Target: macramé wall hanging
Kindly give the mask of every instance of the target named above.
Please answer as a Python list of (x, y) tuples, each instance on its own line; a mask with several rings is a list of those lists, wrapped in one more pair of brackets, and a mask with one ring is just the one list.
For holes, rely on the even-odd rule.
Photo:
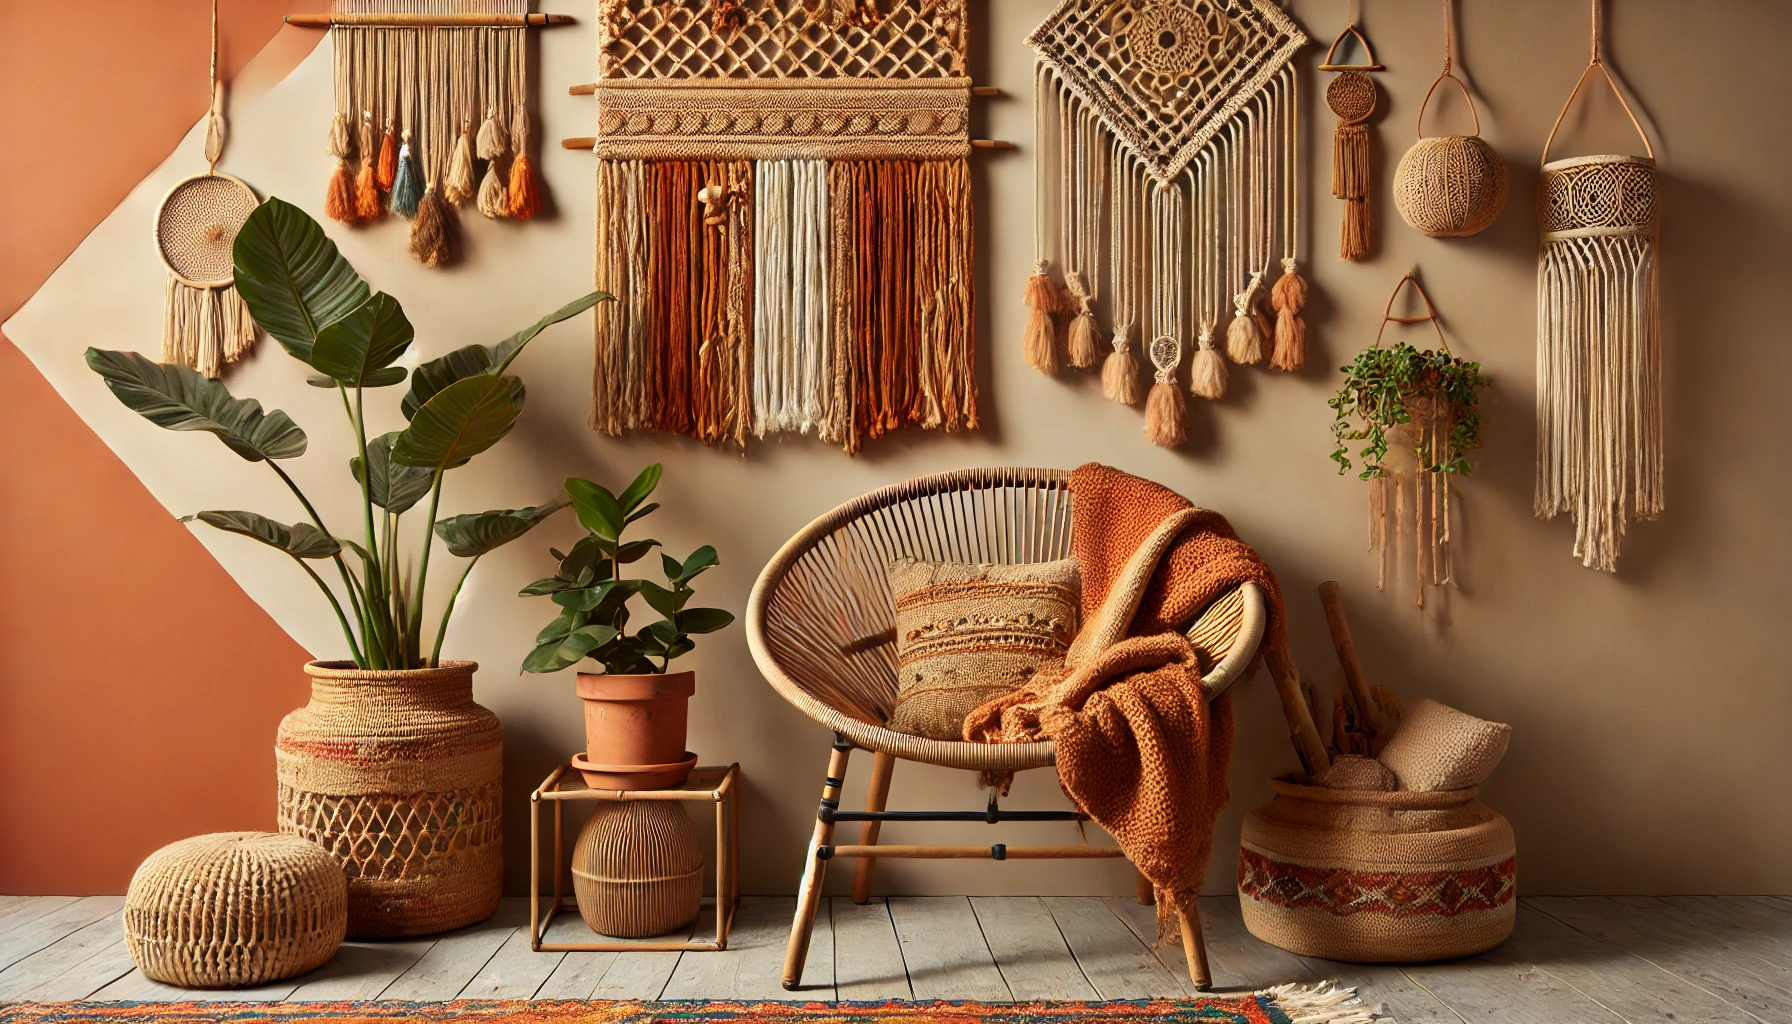
[[(1326, 89), (1326, 103), (1337, 118), (1332, 153), (1332, 196), (1344, 201), (1339, 256), (1348, 261), (1361, 261), (1369, 255), (1371, 225), (1368, 204), (1372, 190), (1368, 120), (1375, 110), (1379, 90), (1368, 73), (1386, 70), (1376, 59), (1367, 39), (1358, 28), (1353, 0), (1350, 21), (1333, 43), (1319, 69), (1337, 73)], [(1335, 64), (1338, 47), (1348, 36), (1353, 37), (1364, 52), (1366, 64)]]
[(593, 88), (598, 100), (598, 134), (566, 145), (592, 146), (597, 156), (596, 285), (619, 299), (597, 309), (592, 428), (613, 435), (636, 430), (682, 432), (709, 444), (744, 446), (749, 437), (789, 431), (812, 433), (850, 453), (897, 428), (976, 430), (972, 209), (968, 168), (967, 19), (963, 0), (600, 0), (599, 80)]
[[(1416, 606), (1422, 608), (1425, 588), (1452, 582), (1451, 489), (1454, 480), (1473, 471), (1466, 454), (1481, 447), (1479, 393), (1487, 384), (1478, 364), (1451, 355), (1433, 305), (1413, 273), (1402, 276), (1391, 294), (1374, 344), (1343, 368), (1345, 379), (1337, 395), (1327, 403), (1336, 412), (1333, 428), (1340, 474), (1351, 467), (1349, 444), (1366, 442), (1356, 454), (1364, 462), (1358, 478), (1369, 481), (1369, 544), (1378, 556), (1378, 587), (1383, 588), (1395, 566), (1405, 524), (1411, 523)], [(1427, 322), (1434, 326), (1439, 349), (1420, 351), (1404, 341), (1384, 350), (1380, 344), (1388, 323), (1408, 324)], [(1394, 317), (1394, 301), (1409, 282), (1426, 310), (1424, 317)]]
[[(1553, 126), (1543, 151), (1537, 205), (1541, 242), (1538, 282), (1538, 460), (1534, 510), (1543, 519), (1568, 511), (1576, 523), (1574, 554), (1586, 566), (1615, 572), (1629, 519), (1655, 520), (1664, 508), (1664, 451), (1661, 349), (1657, 283), (1658, 209), (1653, 145), (1602, 59), (1599, 0), (1593, 0), (1591, 57)], [(1599, 155), (1550, 160), (1549, 147), (1574, 101), (1595, 71), (1603, 75), (1644, 144), (1646, 156)]]
[(335, 102), (327, 143), (337, 163), (327, 187), (325, 211), (334, 220), (353, 225), (376, 222), (388, 212), (411, 221), (409, 249), (426, 267), (443, 267), (457, 256), (458, 232), (453, 207), (472, 203), (485, 217), (529, 220), (537, 214), (542, 197), (529, 148), (531, 128), (526, 102), (528, 74), (526, 29), (533, 26), (568, 24), (571, 17), (528, 13), (528, 0), (335, 0), (329, 15), (287, 15), (287, 23), (331, 28)]
[(260, 201), (243, 181), (215, 170), (223, 150), (226, 130), (222, 107), (223, 91), (217, 76), (218, 41), (216, 0), (212, 1), (210, 66), (211, 98), (205, 143), (206, 172), (178, 181), (159, 204), (155, 222), (157, 251), (168, 270), (161, 362), (182, 364), (213, 378), (221, 377), (225, 366), (248, 355), (259, 331), (234, 286), (233, 244), (238, 230)]
[[(1479, 136), (1480, 124), (1474, 102), (1464, 82), (1453, 73), (1454, 10), (1452, 0), (1443, 0), (1444, 41), (1442, 74), (1431, 83), (1419, 110), (1416, 127), (1417, 141), (1400, 159), (1393, 177), (1394, 206), (1408, 224), (1431, 237), (1461, 237), (1476, 234), (1494, 223), (1503, 209), (1507, 194), (1507, 169), (1497, 152)], [(1467, 103), (1474, 120), (1474, 134), (1427, 137), (1423, 136), (1423, 117), (1436, 88), (1447, 79), (1457, 86)]]
[[(1293, 370), (1304, 364), (1306, 282), (1297, 274), (1298, 102), (1291, 56), (1308, 38), (1272, 0), (1065, 0), (1027, 39), (1037, 53), (1035, 266), (1026, 290), (1025, 358), (1033, 367), (1054, 375), (1063, 360), (1080, 369), (1102, 362), (1095, 310), (1103, 289), (1103, 244), (1107, 247), (1111, 350), (1101, 368), (1105, 396), (1128, 405), (1146, 397), (1145, 437), (1172, 448), (1187, 438), (1187, 402), (1177, 382), (1188, 338), (1195, 335), (1190, 390), (1210, 400), (1224, 395), (1227, 370), (1214, 336), (1226, 311), (1225, 352), (1233, 362)], [(1139, 387), (1135, 338), (1153, 362), (1155, 383), (1146, 396)], [(1270, 289), (1271, 260), (1280, 255), (1282, 274)]]

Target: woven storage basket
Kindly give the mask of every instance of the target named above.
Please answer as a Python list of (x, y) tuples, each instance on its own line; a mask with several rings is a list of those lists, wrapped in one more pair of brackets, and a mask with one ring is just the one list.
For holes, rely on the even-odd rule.
[(697, 831), (683, 807), (671, 800), (604, 801), (578, 834), (572, 860), (573, 887), (582, 918), (597, 933), (624, 938), (643, 938), (666, 934), (690, 924), (701, 910), (704, 862)]
[(501, 813), (502, 737), (497, 717), (472, 700), (473, 662), (448, 662), (432, 670), (361, 671), (342, 663), (312, 662), (305, 668), (313, 680), (310, 702), (281, 721), (276, 744), (281, 829), (318, 843), (340, 863), (349, 881), (348, 934), (358, 937), (396, 937), (440, 932), (481, 921), (496, 911), (502, 884)]
[(1476, 800), (1476, 789), (1420, 793), (1329, 790), (1280, 779), (1270, 782), (1277, 796), (1248, 815), (1243, 826), (1238, 881), (1241, 911), (1248, 929), (1260, 939), (1299, 954), (1355, 962), (1410, 962), (1466, 956), (1497, 946), (1511, 933), (1516, 913), (1515, 839), (1508, 821)]
[[(1409, 225), (1432, 237), (1458, 237), (1476, 234), (1491, 225), (1501, 214), (1507, 197), (1507, 172), (1503, 161), (1493, 147), (1479, 137), (1478, 113), (1466, 88), (1451, 72), (1447, 70), (1432, 84), (1419, 111), (1420, 136), (1399, 162), (1393, 176), (1393, 199), (1398, 212)], [(1457, 84), (1474, 115), (1474, 135), (1423, 137), (1422, 120), (1431, 95), (1445, 78)]]
[(238, 832), (209, 834), (177, 842), (152, 853), (137, 870), (130, 884), (122, 917), (131, 959), (150, 979), (187, 987), (254, 986), (315, 970), (332, 957), (346, 934), (347, 896), (343, 872), (321, 848), (297, 837), (272, 833)]

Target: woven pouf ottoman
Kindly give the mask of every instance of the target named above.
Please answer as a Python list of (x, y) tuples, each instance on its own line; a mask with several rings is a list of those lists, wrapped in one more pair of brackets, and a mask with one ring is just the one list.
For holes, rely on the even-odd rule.
[(173, 843), (153, 853), (139, 867), (130, 885), (122, 917), (132, 961), (151, 979), (187, 987), (230, 987), (255, 985), (302, 974), (328, 962), (345, 936), (347, 921), (347, 882), (340, 866), (319, 846), (295, 836), (275, 833), (237, 832), (208, 834)]

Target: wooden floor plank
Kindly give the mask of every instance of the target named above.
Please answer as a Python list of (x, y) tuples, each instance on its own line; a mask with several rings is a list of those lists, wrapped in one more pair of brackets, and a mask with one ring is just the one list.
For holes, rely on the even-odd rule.
[(1467, 1021), (1480, 1024), (1624, 1024), (1622, 1019), (1544, 968), (1519, 954), (1526, 932), (1537, 928), (1537, 914), (1520, 910), (1513, 939), (1488, 952), (1463, 960), (1405, 966), (1403, 972)]
[(0, 935), (0, 970), (9, 967), (99, 920), (120, 911), (124, 902), (123, 896), (89, 896), (51, 905), (53, 909), (21, 923)]
[(378, 998), (392, 1000), (437, 1001), (453, 999), (477, 974), (518, 929), (527, 927), (528, 911), (526, 898), (505, 898), (494, 916), (486, 921), (444, 935), (411, 967), (382, 992)]
[(498, 951), (457, 995), (458, 999), (515, 1000), (532, 999), (566, 954), (562, 952), (535, 951), (531, 947), (531, 937), (526, 923), (514, 931)]
[(831, 921), (834, 944), (835, 984), (837, 998), (841, 1000), (875, 1002), (889, 1000), (909, 1000), (913, 997), (901, 948), (887, 905), (882, 898), (873, 898), (865, 905), (855, 905), (847, 897), (834, 897), (831, 902)]
[(667, 983), (661, 998), (669, 1000), (834, 1000), (833, 938), (828, 914), (817, 914), (801, 988), (793, 993), (782, 988), (782, 966), (796, 903), (793, 897), (743, 897), (730, 932), (728, 950), (716, 952), (690, 952), (683, 955)]
[(1780, 896), (1763, 896), (1758, 898), (1765, 904), (1776, 908), (1792, 914), (1792, 897)]
[(1646, 898), (1542, 898), (1533, 901), (1538, 908), (1575, 928), (1644, 959), (1766, 1022), (1792, 1021), (1792, 972), (1768, 963), (1725, 941), (1721, 933), (1673, 911), (1658, 901)]
[(0, 905), (0, 935), (52, 913), (76, 902), (81, 897), (69, 896), (10, 896), (2, 898), (8, 902)]
[(436, 938), (375, 941), (350, 940), (340, 947), (330, 962), (299, 979), (300, 985), (286, 998), (294, 1002), (369, 1000), (375, 999), (423, 958), (435, 944)]
[(1780, 968), (1792, 970), (1792, 915), (1769, 907), (1752, 897), (1732, 897), (1678, 896), (1674, 897), (1649, 897), (1667, 908), (1667, 912), (1699, 927), (1714, 931), (1727, 943)]
[(682, 955), (677, 952), (626, 952), (617, 954), (589, 998), (597, 1000), (655, 1000), (660, 998)]
[(1534, 898), (1523, 898), (1518, 913), (1519, 925), (1508, 942), (1514, 953), (1539, 966), (1631, 1024), (1757, 1024), (1753, 1016), (1690, 983), (1618, 947), (1576, 929), (1538, 908)]
[(257, 987), (234, 989), (192, 989), (166, 984), (149, 979), (137, 968), (96, 992), (90, 998), (95, 1001), (172, 1002), (278, 1002), (288, 998), (298, 985), (297, 980), (284, 980)]
[(973, 897), (970, 901), (989, 951), (1016, 1001), (1071, 1000), (1092, 1000), (1099, 996), (1085, 977), (1051, 913), (1040, 898), (1030, 897)]
[(15, 1000), (56, 1001), (82, 999), (129, 972), (133, 967), (123, 932), (121, 914), (113, 913), (0, 971), (0, 1001)]
[(966, 897), (889, 897), (888, 904), (910, 978), (911, 986), (916, 1000), (973, 1000), (987, 1002), (1008, 1002), (1014, 999), (980, 932), (975, 915)]
[(1090, 897), (1048, 897), (1043, 900), (1084, 975), (1101, 1000), (1175, 998), (1186, 996), (1190, 989), (1186, 975), (1173, 974), (1101, 899)]
[[(535, 994), (535, 999), (589, 999), (619, 954), (612, 952), (570, 952), (563, 954), (551, 973)], [(577, 913), (563, 913), (555, 917), (544, 935), (544, 941), (555, 944), (592, 941), (597, 937)]]

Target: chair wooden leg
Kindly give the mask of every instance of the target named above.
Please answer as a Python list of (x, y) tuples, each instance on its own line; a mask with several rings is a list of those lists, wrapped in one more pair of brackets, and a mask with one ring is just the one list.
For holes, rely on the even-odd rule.
[(1180, 929), (1185, 956), (1189, 965), (1191, 980), (1196, 991), (1205, 992), (1211, 988), (1211, 975), (1198, 910), (1192, 903), (1185, 914), (1180, 915)]
[[(894, 755), (883, 751), (875, 752), (865, 809), (871, 813), (885, 810), (895, 759)], [(856, 904), (866, 904), (869, 899), (877, 858), (865, 857), (857, 860), (854, 871), (852, 900)], [(859, 845), (876, 846), (879, 837), (881, 822), (872, 821), (863, 823)]]
[(1153, 905), (1155, 901), (1155, 893), (1153, 884), (1140, 872), (1135, 869), (1135, 899), (1141, 905)]
[(797, 904), (784, 965), (782, 984), (787, 991), (799, 988), (815, 918), (820, 904), (826, 862), (819, 849), (832, 843), (834, 825), (830, 811), (837, 810), (852, 744), (837, 735), (829, 759), (828, 775), (824, 784), (820, 808), (797, 899)]

